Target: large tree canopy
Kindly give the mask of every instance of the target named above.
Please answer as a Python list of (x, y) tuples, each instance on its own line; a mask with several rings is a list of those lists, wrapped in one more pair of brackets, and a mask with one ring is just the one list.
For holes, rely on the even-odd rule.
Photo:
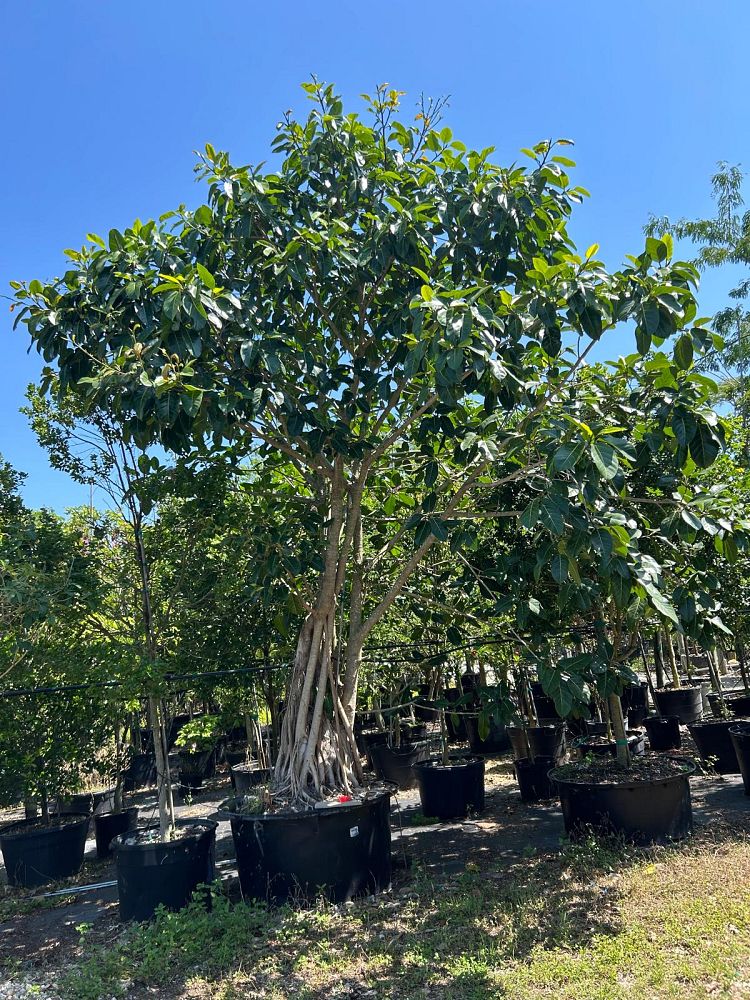
[(487, 509), (486, 494), (504, 485), (534, 480), (537, 495), (521, 522), (530, 531), (540, 521), (557, 536), (549, 558), (567, 578), (585, 540), (567, 554), (569, 490), (583, 486), (560, 481), (559, 473), (582, 468), (591, 482), (584, 500), (593, 506), (598, 485), (613, 483), (599, 506), (617, 502), (619, 464), (639, 461), (630, 444), (604, 425), (592, 429), (579, 415), (580, 401), (570, 390), (592, 345), (620, 323), (633, 323), (640, 356), (676, 333), (675, 362), (663, 359), (674, 387), (660, 393), (658, 370), (647, 379), (659, 397), (639, 431), (643, 460), (667, 448), (677, 463), (710, 464), (722, 444), (721, 424), (704, 408), (703, 395), (690, 370), (692, 356), (712, 341), (696, 315), (694, 266), (672, 262), (670, 240), (648, 239), (645, 251), (611, 274), (596, 257), (597, 246), (579, 255), (565, 228), (573, 207), (586, 193), (570, 184), (564, 139), (529, 149), (530, 165), (496, 166), (490, 149), (470, 151), (438, 122), (440, 105), (425, 104), (412, 123), (397, 120), (399, 93), (382, 87), (366, 104), (367, 118), (345, 112), (331, 86), (305, 85), (315, 107), (304, 122), (285, 116), (273, 145), (278, 168), (238, 166), (208, 145), (197, 169), (209, 184), (206, 204), (89, 240), (60, 280), (19, 285), (20, 315), (43, 357), (57, 366), (60, 386), (111, 412), (140, 447), (156, 442), (173, 451), (257, 457), (293, 482), (308, 564), (288, 545), (274, 552), (276, 579), (314, 569), (318, 583), (305, 602), (276, 776), (278, 787), (298, 800), (348, 785), (359, 769), (351, 732), (362, 646), (433, 546), (467, 534), (466, 524)]

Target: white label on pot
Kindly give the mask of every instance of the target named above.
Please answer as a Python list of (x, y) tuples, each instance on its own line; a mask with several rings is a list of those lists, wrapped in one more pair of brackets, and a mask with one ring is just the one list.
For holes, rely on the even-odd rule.
[(359, 830), (358, 826), (353, 826), (355, 827), (350, 828), (350, 837), (353, 838), (358, 836), (359, 834)]

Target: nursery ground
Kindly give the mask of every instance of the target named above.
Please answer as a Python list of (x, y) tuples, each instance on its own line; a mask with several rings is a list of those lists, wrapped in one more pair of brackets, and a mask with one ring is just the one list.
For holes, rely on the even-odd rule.
[[(433, 1000), (493, 997), (622, 1000), (629, 997), (750, 999), (750, 803), (737, 779), (693, 778), (696, 836), (683, 846), (640, 851), (613, 843), (564, 844), (559, 807), (521, 804), (507, 759), (489, 762), (487, 812), (463, 823), (432, 824), (419, 815), (415, 793), (401, 793), (394, 809), (394, 887), (390, 893), (342, 907), (323, 904), (299, 911), (242, 905), (231, 865), (221, 866), (224, 890), (208, 916), (197, 908), (160, 918), (151, 926), (123, 928), (118, 922), (114, 889), (46, 899), (6, 888), (0, 898), (0, 960), (3, 970), (0, 997), (42, 996), (94, 1000), (114, 996), (234, 1000), (241, 997), (311, 1000), (413, 996)], [(225, 785), (197, 795), (182, 814), (209, 816), (226, 792)], [(90, 859), (76, 884), (110, 880), (112, 867)], [(218, 829), (217, 856), (226, 860), (234, 856), (227, 823)]]

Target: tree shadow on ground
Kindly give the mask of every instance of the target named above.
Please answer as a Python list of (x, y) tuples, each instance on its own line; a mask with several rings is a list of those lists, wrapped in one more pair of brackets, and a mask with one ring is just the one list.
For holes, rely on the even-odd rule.
[[(566, 844), (558, 804), (522, 804), (515, 787), (504, 781), (489, 790), (486, 812), (459, 823), (429, 823), (421, 816), (415, 793), (400, 795), (394, 817), (394, 874), (392, 891), (340, 907), (324, 903), (296, 910), (285, 908), (263, 911), (242, 905), (236, 878), (225, 887), (235, 905), (201, 917), (184, 913), (139, 932), (139, 949), (123, 953), (134, 979), (127, 996), (195, 997), (195, 976), (205, 981), (209, 995), (225, 998), (257, 996), (306, 1000), (330, 1000), (416, 997), (440, 1000), (506, 996), (496, 970), (555, 948), (585, 949), (596, 939), (621, 933), (619, 874), (652, 858), (668, 867), (673, 856), (699, 849), (707, 837), (715, 847), (750, 834), (750, 801), (735, 778), (720, 782), (702, 778), (694, 782), (698, 837), (679, 846), (640, 850), (603, 838)], [(90, 957), (96, 966), (96, 946), (109, 951), (118, 934), (115, 907), (111, 903), (75, 959)], [(48, 932), (54, 934), (54, 920), (47, 921)]]

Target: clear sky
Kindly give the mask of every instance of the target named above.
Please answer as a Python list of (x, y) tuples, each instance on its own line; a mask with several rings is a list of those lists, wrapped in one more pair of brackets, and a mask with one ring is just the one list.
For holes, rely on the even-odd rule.
[[(575, 139), (576, 181), (591, 190), (592, 199), (578, 211), (571, 231), (584, 248), (595, 241), (611, 267), (642, 246), (642, 227), (649, 213), (692, 216), (710, 212), (709, 179), (718, 159), (750, 165), (750, 61), (747, 57), (750, 17), (749, 0), (571, 0), (567, 2), (500, 0), (359, 3), (341, 0), (254, 2), (250, 0), (132, 0), (128, 3), (95, 0), (0, 0), (0, 294), (13, 278), (50, 278), (64, 269), (62, 249), (80, 246), (87, 232), (104, 232), (200, 198), (193, 176), (194, 150), (209, 141), (243, 163), (267, 159), (275, 123), (286, 108), (306, 110), (298, 85), (312, 74), (335, 83), (349, 101), (385, 81), (406, 92), (405, 112), (421, 93), (451, 96), (446, 122), (467, 145), (497, 147), (496, 161), (511, 162), (519, 149), (543, 138), (563, 136)], [(26, 501), (59, 509), (89, 500), (85, 490), (50, 470), (17, 408), (41, 364), (29, 354), (23, 330), (12, 334), (9, 314), (0, 299), (0, 452), (28, 475)], [(702, 282), (702, 313), (709, 315), (724, 302), (733, 275), (713, 273)], [(630, 348), (624, 335), (609, 341), (604, 352), (611, 357)]]

